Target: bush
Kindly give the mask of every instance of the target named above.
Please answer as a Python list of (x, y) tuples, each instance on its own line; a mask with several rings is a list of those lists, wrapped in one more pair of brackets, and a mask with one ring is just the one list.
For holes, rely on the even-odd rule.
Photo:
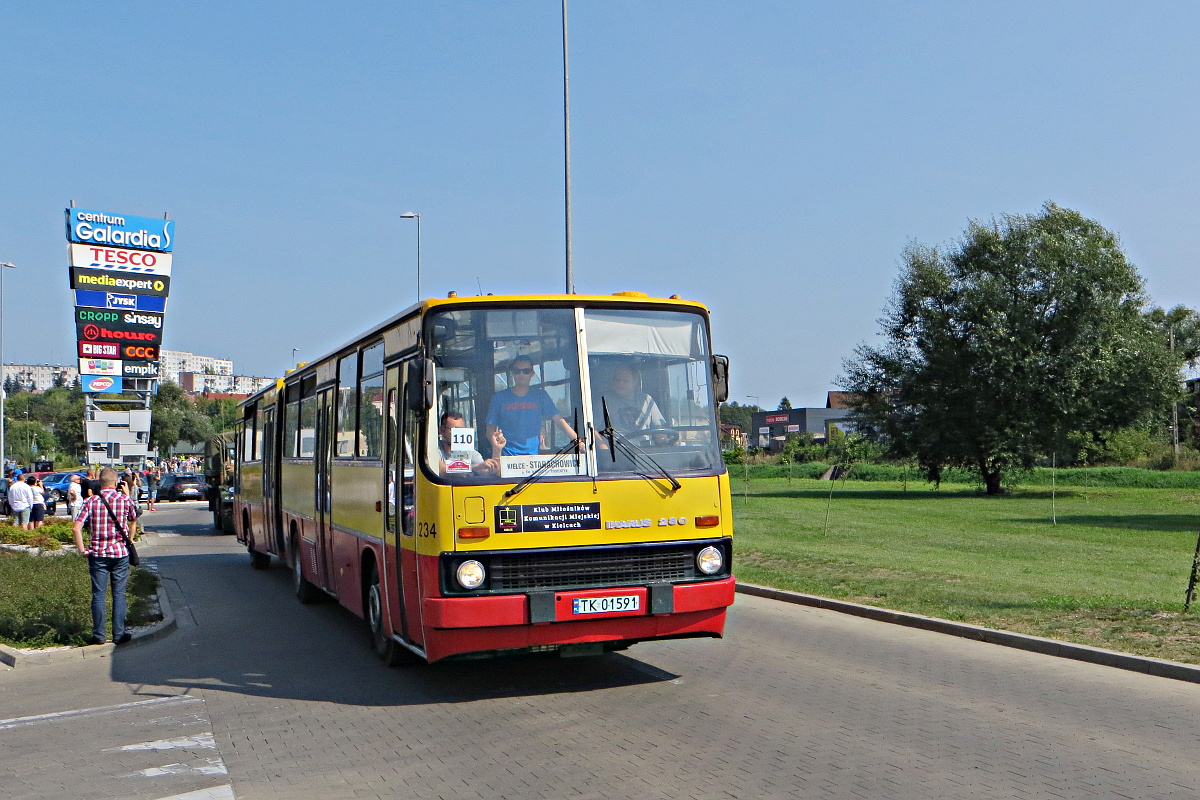
[(0, 552), (0, 585), (6, 588), (0, 592), (0, 641), (15, 646), (27, 647), (86, 644), (91, 634), (90, 579), (86, 560), (78, 557), (37, 557), (23, 553)]
[[(40, 647), (87, 644), (91, 634), (91, 586), (87, 560), (77, 556), (40, 557), (28, 554), (0, 551), (0, 642), (18, 647)], [(134, 567), (127, 584), (128, 626), (141, 625), (151, 621), (149, 596), (158, 592), (158, 579), (152, 572)]]
[(31, 540), (37, 537), (42, 537), (54, 543), (49, 549), (57, 549), (63, 544), (72, 544), (74, 540), (71, 522), (56, 521), (46, 524), (39, 528), (32, 530), (25, 530), (19, 527), (8, 524), (0, 524), (0, 543), (42, 546)]

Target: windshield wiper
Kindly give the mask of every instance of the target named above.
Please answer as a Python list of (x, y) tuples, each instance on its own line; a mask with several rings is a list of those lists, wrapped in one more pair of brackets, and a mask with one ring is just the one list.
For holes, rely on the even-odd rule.
[(551, 469), (563, 461), (569, 452), (578, 450), (584, 441), (579, 437), (578, 416), (578, 409), (575, 409), (574, 418), (575, 424), (573, 428), (577, 437), (569, 442), (536, 470), (504, 494), (505, 500), (509, 500), (521, 492), (529, 485), (545, 476)]
[(609, 440), (612, 461), (616, 461), (617, 450), (643, 471), (636, 473), (646, 480), (653, 483), (655, 479), (645, 473), (651, 471), (656, 472), (670, 483), (674, 491), (678, 491), (682, 485), (666, 469), (635, 443), (628, 439), (613, 427), (605, 398), (601, 397), (605, 425), (605, 429), (599, 432)]

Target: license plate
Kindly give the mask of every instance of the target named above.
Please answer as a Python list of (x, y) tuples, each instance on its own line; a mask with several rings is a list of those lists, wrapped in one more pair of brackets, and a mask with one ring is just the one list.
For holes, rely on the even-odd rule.
[(573, 615), (608, 613), (640, 610), (640, 596), (635, 595), (631, 596), (573, 598)]

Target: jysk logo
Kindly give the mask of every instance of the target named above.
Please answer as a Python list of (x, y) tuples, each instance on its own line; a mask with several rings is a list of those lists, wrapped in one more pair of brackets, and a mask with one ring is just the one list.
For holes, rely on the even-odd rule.
[(128, 309), (137, 310), (137, 295), (129, 295), (106, 293), (106, 307), (112, 309)]

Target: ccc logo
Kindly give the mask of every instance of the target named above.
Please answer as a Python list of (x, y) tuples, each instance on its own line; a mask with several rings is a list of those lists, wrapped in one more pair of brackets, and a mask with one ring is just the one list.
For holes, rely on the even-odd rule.
[(126, 346), (124, 349), (124, 355), (128, 358), (136, 358), (153, 359), (157, 358), (156, 348), (151, 346)]

